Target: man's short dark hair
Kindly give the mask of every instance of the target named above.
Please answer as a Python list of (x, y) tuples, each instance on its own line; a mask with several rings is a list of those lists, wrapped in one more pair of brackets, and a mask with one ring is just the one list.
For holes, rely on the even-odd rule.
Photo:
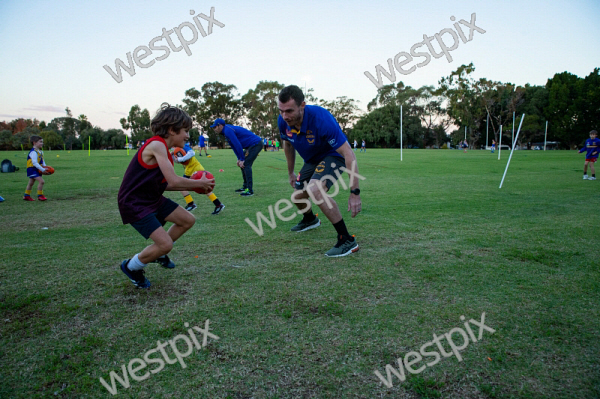
[(294, 85), (290, 85), (281, 90), (279, 94), (279, 101), (282, 103), (286, 103), (292, 98), (299, 107), (304, 100), (304, 95), (302, 91), (298, 86)]
[(155, 116), (151, 122), (151, 129), (154, 134), (167, 139), (170, 129), (171, 129), (178, 133), (181, 128), (188, 130), (192, 128), (192, 119), (185, 111), (177, 107), (171, 106), (167, 103), (163, 103)]

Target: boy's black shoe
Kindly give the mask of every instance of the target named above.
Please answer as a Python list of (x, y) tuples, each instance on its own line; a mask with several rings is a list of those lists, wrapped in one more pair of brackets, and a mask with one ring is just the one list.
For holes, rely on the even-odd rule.
[(149, 288), (152, 284), (144, 276), (145, 272), (143, 270), (139, 270), (133, 271), (129, 270), (127, 266), (130, 260), (131, 259), (127, 259), (122, 262), (121, 267), (122, 272), (126, 275), (137, 288)]
[(167, 255), (163, 255), (155, 260), (154, 262), (165, 268), (171, 269), (175, 268), (176, 265), (170, 259)]
[(223, 204), (218, 205), (220, 206), (215, 207), (214, 212), (213, 210), (212, 215), (218, 215), (225, 207), (225, 205)]

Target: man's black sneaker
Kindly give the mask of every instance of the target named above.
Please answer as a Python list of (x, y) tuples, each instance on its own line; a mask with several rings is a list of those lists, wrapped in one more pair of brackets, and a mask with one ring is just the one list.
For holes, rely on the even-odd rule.
[(165, 268), (171, 269), (175, 268), (176, 265), (170, 259), (167, 255), (163, 255), (155, 260), (154, 262)]
[(224, 204), (220, 204), (220, 205), (216, 207), (212, 213), (212, 215), (218, 215), (225, 207), (225, 205)]
[(359, 247), (354, 237), (344, 238), (340, 236), (336, 245), (331, 249), (325, 253), (326, 256), (331, 257), (339, 257), (346, 256), (353, 253), (358, 251)]
[(240, 193), (240, 196), (244, 196), (246, 197), (251, 196), (253, 195), (253, 191), (248, 190), (250, 189), (245, 189), (244, 191)]
[(316, 216), (313, 220), (309, 222), (305, 222), (304, 220), (300, 221), (297, 225), (291, 228), (291, 231), (296, 232), (301, 232), (305, 231), (319, 227), (321, 223), (319, 219)]
[(244, 192), (246, 189), (247, 188), (239, 188), (241, 189), (236, 189), (235, 192), (238, 193)]
[(144, 274), (145, 274), (144, 270), (139, 270), (133, 271), (129, 270), (127, 266), (130, 260), (131, 259), (127, 259), (122, 262), (121, 267), (122, 272), (126, 275), (137, 288), (149, 288), (152, 284), (145, 278)]

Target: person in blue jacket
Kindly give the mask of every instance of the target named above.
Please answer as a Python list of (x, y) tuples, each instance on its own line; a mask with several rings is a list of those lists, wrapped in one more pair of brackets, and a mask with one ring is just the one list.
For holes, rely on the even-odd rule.
[(207, 147), (205, 138), (202, 132), (200, 132), (199, 136), (199, 140), (198, 144), (199, 148), (199, 156), (202, 156), (201, 152), (204, 150), (207, 157), (209, 157), (209, 155), (207, 152)]
[(243, 187), (234, 191), (240, 192), (240, 196), (253, 196), (253, 187), (252, 166), (263, 146), (261, 138), (252, 132), (242, 127), (226, 124), (223, 119), (219, 118), (210, 126), (216, 133), (224, 135), (237, 157), (237, 166), (241, 168), (243, 179)]

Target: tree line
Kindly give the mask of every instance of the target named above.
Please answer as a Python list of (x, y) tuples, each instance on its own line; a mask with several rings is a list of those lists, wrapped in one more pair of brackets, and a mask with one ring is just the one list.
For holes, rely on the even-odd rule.
[[(525, 113), (518, 144), (543, 141), (546, 120), (549, 124), (548, 140), (559, 141), (564, 148), (572, 148), (583, 144), (590, 130), (597, 129), (600, 116), (600, 69), (596, 68), (584, 79), (568, 72), (557, 73), (543, 86), (528, 85), (521, 86), (481, 78), (477, 80), (472, 77), (476, 67), (472, 63), (459, 67), (448, 76), (440, 79), (437, 86), (410, 87), (402, 82), (381, 86), (373, 100), (368, 103), (366, 112), (361, 111), (356, 100), (343, 96), (330, 101), (317, 98), (311, 88), (305, 94), (307, 104), (324, 106), (334, 115), (350, 142), (365, 140), (369, 147), (398, 148), (400, 139), (400, 106), (403, 112), (402, 122), (403, 146), (416, 148), (435, 147), (440, 148), (449, 141), (456, 144), (463, 139), (466, 126), (468, 143), (477, 148), (499, 141), (500, 124), (503, 128), (503, 143), (510, 144), (514, 113), (516, 131), (521, 115)], [(186, 111), (192, 118), (194, 125), (190, 132), (190, 143), (196, 144), (200, 133), (208, 134), (211, 145), (224, 145), (224, 139), (208, 128), (216, 118), (223, 118), (229, 123), (247, 127), (261, 137), (276, 138), (279, 134), (277, 124), (278, 114), (277, 95), (285, 85), (274, 81), (262, 81), (242, 96), (235, 85), (218, 82), (207, 82), (198, 89), (193, 87), (185, 91), (181, 104), (174, 104)], [(128, 132), (134, 145), (153, 136), (150, 129), (151, 113), (137, 105), (133, 105), (127, 117), (120, 120), (122, 129), (104, 130), (91, 124), (85, 115), (74, 118), (69, 108), (65, 110), (66, 116), (53, 119), (47, 124), (36, 119), (16, 119), (10, 122), (0, 122), (0, 149), (16, 149), (29, 146), (29, 137), (34, 134), (44, 137), (45, 148), (60, 148), (77, 149), (86, 148), (90, 139), (92, 149), (124, 148), (126, 140), (124, 130)]]
[(44, 149), (66, 149), (73, 150), (87, 148), (90, 143), (92, 149), (102, 149), (125, 148), (126, 140), (125, 133), (120, 129), (111, 129), (105, 130), (99, 127), (93, 127), (86, 116), (82, 114), (75, 118), (68, 106), (65, 110), (66, 116), (52, 119), (50, 123), (42, 121), (21, 118), (8, 122), (0, 122), (0, 149), (4, 150), (19, 149), (30, 149), (31, 145), (29, 138), (33, 135), (41, 136), (44, 140)]
[(360, 118), (353, 127), (348, 138), (363, 138), (374, 147), (398, 147), (400, 138), (400, 105), (403, 112), (403, 145), (411, 147), (440, 147), (448, 140), (455, 144), (464, 139), (466, 126), (468, 143), (476, 148), (491, 144), (492, 139), (499, 143), (501, 124), (503, 135), (502, 143), (510, 144), (513, 126), (513, 112), (515, 116), (515, 133), (520, 123), (521, 115), (525, 115), (517, 143), (520, 147), (529, 142), (543, 142), (546, 124), (548, 120), (548, 140), (560, 141), (562, 148), (573, 148), (584, 143), (589, 136), (589, 131), (600, 127), (600, 69), (596, 68), (584, 79), (568, 72), (556, 74), (543, 87), (527, 84), (523, 87), (482, 78), (476, 81), (472, 76), (475, 68), (473, 63), (459, 67), (448, 76), (440, 79), (438, 87), (426, 86), (415, 89), (400, 82), (381, 87), (376, 96), (368, 105), (368, 113)]

